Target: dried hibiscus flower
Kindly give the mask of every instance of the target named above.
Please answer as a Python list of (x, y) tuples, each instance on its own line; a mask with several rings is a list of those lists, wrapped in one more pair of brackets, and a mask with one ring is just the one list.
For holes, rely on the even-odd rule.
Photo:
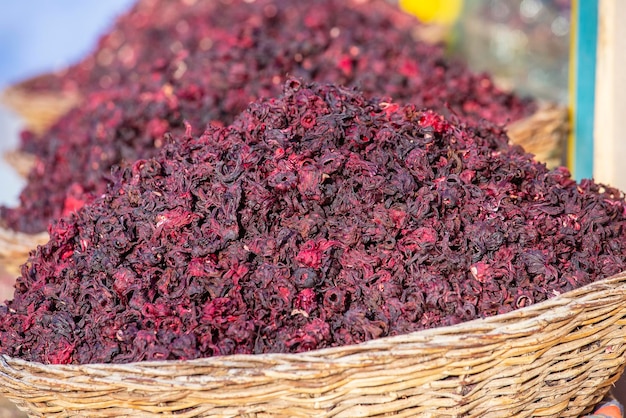
[(185, 359), (241, 353), (296, 352), (351, 344), (510, 311), (624, 270), (626, 258), (625, 205), (621, 193), (586, 180), (578, 185), (564, 168), (549, 171), (520, 148), (509, 145), (502, 130), (484, 121), (475, 128), (429, 111), (368, 98), (356, 90), (289, 79), (282, 97), (253, 103), (228, 128), (212, 127), (200, 136), (173, 136), (158, 155), (114, 172), (109, 192), (52, 225), (50, 242), (34, 251), (17, 282), (14, 299), (0, 308), (0, 353), (46, 363), (127, 362), (160, 359)]

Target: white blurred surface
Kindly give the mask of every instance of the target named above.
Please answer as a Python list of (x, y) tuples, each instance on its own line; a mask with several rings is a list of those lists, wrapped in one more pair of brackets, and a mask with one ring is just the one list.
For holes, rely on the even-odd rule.
[(5, 160), (3, 155), (6, 151), (14, 149), (18, 146), (19, 134), (22, 124), (21, 120), (14, 114), (5, 108), (0, 106), (0, 154), (3, 154), (0, 158), (0, 205), (12, 206), (16, 206), (18, 202), (19, 193), (26, 183)]

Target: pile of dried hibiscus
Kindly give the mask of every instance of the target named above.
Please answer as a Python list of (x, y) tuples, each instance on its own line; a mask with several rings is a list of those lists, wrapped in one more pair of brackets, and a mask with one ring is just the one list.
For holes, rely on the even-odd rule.
[(129, 362), (156, 359), (185, 359), (239, 353), (296, 352), (348, 344), (508, 312), (621, 271), (626, 266), (626, 206), (620, 192), (585, 180), (578, 185), (564, 168), (550, 171), (518, 147), (510, 146), (502, 130), (484, 121), (473, 126), (428, 111), (370, 98), (353, 89), (288, 80), (282, 97), (253, 103), (228, 128), (212, 127), (201, 135), (174, 135), (156, 157), (141, 160), (113, 174), (110, 192), (51, 226), (51, 241), (34, 252), (17, 282), (14, 300), (0, 307), (0, 353), (29, 360), (53, 363)]
[(303, 79), (358, 87), (368, 96), (385, 96), (398, 103), (430, 108), (445, 115), (455, 113), (472, 124), (479, 124), (482, 117), (499, 124), (527, 116), (535, 110), (536, 103), (499, 90), (487, 75), (472, 74), (464, 64), (446, 59), (443, 48), (417, 41), (414, 36), (417, 21), (383, 0), (354, 1), (336, 0), (241, 0), (189, 2), (185, 0), (143, 0), (130, 12), (121, 18), (115, 28), (103, 39), (95, 52), (55, 81), (63, 88), (77, 88), (85, 95), (83, 103), (42, 136), (24, 135), (23, 150), (36, 154), (39, 159), (20, 198), (20, 207), (0, 209), (0, 218), (12, 229), (30, 233), (45, 231), (50, 221), (75, 210), (105, 192), (110, 183), (111, 167), (131, 165), (136, 159), (154, 157), (162, 145), (164, 132), (180, 135), (185, 132), (187, 120), (199, 135), (209, 123), (228, 124), (254, 99), (278, 95), (287, 75), (294, 75)]

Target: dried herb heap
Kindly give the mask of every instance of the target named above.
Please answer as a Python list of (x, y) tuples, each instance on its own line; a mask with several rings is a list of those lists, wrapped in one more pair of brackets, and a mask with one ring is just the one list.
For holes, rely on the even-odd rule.
[[(442, 48), (416, 41), (413, 36), (416, 20), (381, 0), (361, 2), (322, 0), (258, 0), (251, 2), (242, 0), (197, 2), (190, 6), (180, 1), (141, 2), (102, 43), (95, 56), (115, 56), (108, 65), (94, 70), (81, 87), (88, 93), (82, 106), (74, 110), (42, 137), (25, 136), (24, 149), (37, 153), (41, 159), (21, 197), (21, 206), (15, 210), (3, 209), (1, 216), (12, 229), (33, 233), (45, 230), (49, 221), (106, 191), (110, 170), (113, 165), (131, 164), (134, 160), (154, 156), (163, 141), (163, 132), (183, 130), (186, 119), (200, 134), (208, 122), (229, 124), (253, 99), (278, 95), (287, 75), (361, 88), (367, 95), (390, 97), (395, 101), (434, 109), (445, 114), (452, 110), (472, 123), (484, 117), (498, 124), (521, 118), (534, 111), (534, 103), (497, 89), (488, 76), (472, 74), (462, 63), (445, 60)], [(164, 18), (175, 9), (180, 20)], [(123, 59), (127, 54), (135, 57), (128, 67)], [(154, 26), (146, 23), (154, 15)]]
[[(22, 83), (22, 87), (31, 92), (78, 92), (82, 93), (106, 89), (122, 83), (134, 82), (140, 74), (148, 72), (154, 64), (162, 64), (191, 49), (198, 49), (200, 39), (195, 30), (190, 30), (191, 24), (203, 27), (207, 25), (206, 19), (211, 19), (211, 24), (230, 1), (213, 0), (139, 0), (127, 12), (120, 15), (108, 31), (100, 37), (93, 51), (78, 62), (58, 72), (46, 74)], [(227, 14), (232, 19), (233, 9)]]
[(117, 173), (110, 192), (51, 226), (51, 241), (33, 254), (18, 280), (14, 300), (0, 308), (0, 353), (48, 363), (126, 362), (155, 359), (185, 359), (239, 353), (296, 352), (355, 343), (510, 311), (624, 270), (626, 258), (626, 204), (618, 191), (586, 181), (576, 185), (565, 169), (549, 171), (517, 147), (510, 147), (503, 132), (485, 122), (473, 128), (447, 120), (433, 112), (366, 98), (359, 92), (329, 85), (304, 85), (289, 79), (283, 97), (254, 103), (228, 128), (212, 128), (200, 137), (173, 139), (156, 158), (144, 159)]
[[(411, 52), (416, 40), (414, 34), (420, 22), (382, 0), (140, 0), (131, 9), (119, 17), (109, 32), (102, 36), (93, 52), (81, 61), (61, 72), (33, 80), (24, 87), (34, 90), (64, 90), (90, 92), (135, 82), (153, 69), (153, 64), (162, 65), (181, 56), (203, 54), (212, 49), (227, 50), (234, 37), (247, 36), (248, 47), (257, 48), (263, 41), (257, 42), (258, 30), (269, 30), (281, 38), (282, 50), (276, 52), (275, 45), (264, 45), (265, 49), (256, 52), (267, 54), (267, 61), (277, 60), (281, 62), (268, 64), (301, 77), (312, 71), (331, 71), (317, 66), (327, 67), (332, 63), (336, 63), (333, 77), (323, 80), (343, 84), (342, 78), (349, 80), (355, 72), (366, 70), (369, 74), (361, 76), (372, 78), (383, 75), (385, 80), (396, 74), (398, 79), (386, 84), (394, 84), (392, 91), (402, 96), (415, 94), (402, 92), (413, 83), (403, 79), (407, 76), (424, 77), (420, 61), (430, 54), (435, 61), (442, 57), (441, 46)], [(492, 116), (500, 123), (526, 115), (524, 107), (513, 109), (511, 115), (496, 115), (500, 109), (480, 109), (486, 105), (477, 97), (478, 103), (469, 103), (466, 112)], [(361, 58), (363, 46), (378, 49), (376, 58), (395, 59), (400, 50), (406, 59), (399, 63), (373, 62)], [(493, 88), (490, 83), (479, 78), (471, 88), (485, 92)], [(502, 94), (502, 104), (520, 106), (516, 97)], [(465, 68), (455, 63), (453, 70), (461, 77), (465, 76)], [(324, 64), (314, 57), (327, 48)], [(238, 58), (229, 56), (219, 56), (222, 62)], [(371, 51), (366, 51), (366, 58), (375, 57)], [(249, 73), (255, 75), (259, 62)], [(428, 64), (423, 71), (428, 72), (432, 69)]]

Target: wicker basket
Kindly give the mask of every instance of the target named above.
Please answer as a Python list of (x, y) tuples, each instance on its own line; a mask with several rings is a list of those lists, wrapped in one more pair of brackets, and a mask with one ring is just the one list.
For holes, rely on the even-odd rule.
[(49, 240), (49, 236), (47, 232), (33, 235), (13, 231), (9, 229), (5, 228), (0, 225), (0, 266), (8, 273), (16, 277), (19, 273), (20, 266), (25, 263), (31, 250), (35, 249), (39, 245), (45, 244)]
[(590, 411), (622, 373), (626, 357), (626, 272), (520, 310), (482, 320), (375, 340), (356, 345), (295, 354), (237, 355), (189, 361), (152, 362), (117, 365), (45, 365), (0, 356), (0, 391), (32, 416), (61, 417), (74, 416), (105, 417), (133, 416), (232, 417), (379, 417), (383, 416), (424, 417), (577, 417)]
[(533, 115), (512, 123), (508, 125), (507, 130), (512, 143), (521, 145), (526, 151), (535, 155), (537, 160), (545, 163), (550, 169), (564, 164), (566, 156), (566, 145), (569, 132), (569, 115), (567, 107), (549, 103), (542, 103), (537, 111)]
[(17, 150), (12, 150), (4, 153), (3, 156), (5, 161), (22, 177), (26, 178), (31, 170), (35, 163), (36, 158), (33, 154), (19, 151)]

